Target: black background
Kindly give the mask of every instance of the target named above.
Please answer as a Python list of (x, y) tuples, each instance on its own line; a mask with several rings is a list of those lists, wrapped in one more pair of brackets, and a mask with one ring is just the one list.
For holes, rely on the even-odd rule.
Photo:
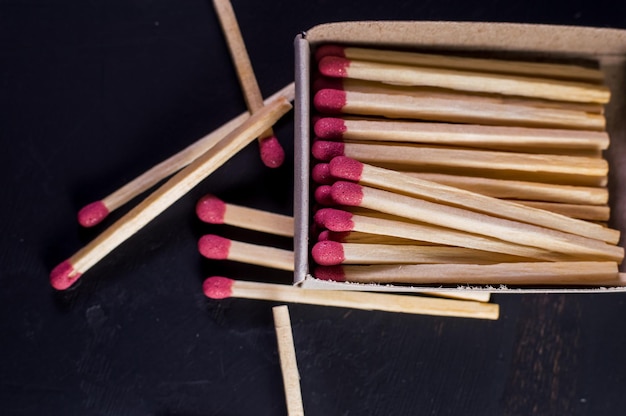
[[(95, 229), (81, 229), (74, 218), (82, 205), (100, 199), (246, 109), (212, 4), (207, 0), (0, 0), (0, 415), (286, 415), (270, 302), (235, 299), (211, 301), (200, 292), (203, 279), (212, 274), (289, 283), (291, 273), (203, 259), (196, 250), (197, 238), (208, 232), (289, 248), (290, 240), (201, 223), (195, 216), (194, 203), (208, 191), (232, 202), (291, 215), (293, 192), (293, 116), (291, 112), (274, 128), (289, 158), (281, 168), (272, 170), (261, 165), (256, 146), (248, 147), (86, 273), (73, 290), (56, 293), (47, 282), (50, 270), (100, 233), (130, 207), (122, 208)], [(618, 415), (626, 413), (626, 335), (624, 328), (626, 294), (499, 295), (492, 297), (501, 307), (501, 319), (492, 321), (372, 312), (291, 304), (290, 309), (306, 414), (312, 415)], [(275, 1), (232, 0), (262, 93), (267, 96), (293, 80), (293, 39), (316, 24), (350, 20), (448, 20), (540, 23), (626, 28), (626, 4), (622, 1), (478, 1), (456, 0), (420, 1)]]

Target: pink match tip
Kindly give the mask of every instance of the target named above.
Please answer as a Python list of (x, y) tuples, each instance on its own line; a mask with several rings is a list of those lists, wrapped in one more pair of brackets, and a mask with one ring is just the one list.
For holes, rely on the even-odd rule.
[(347, 95), (345, 91), (333, 89), (321, 89), (315, 93), (313, 100), (314, 105), (317, 111), (334, 114), (341, 113), (347, 102)]
[(314, 195), (315, 201), (321, 205), (327, 206), (331, 205), (335, 205), (331, 195), (331, 185), (324, 185), (318, 186), (315, 190)]
[(339, 156), (332, 159), (329, 164), (330, 175), (336, 178), (357, 182), (361, 180), (363, 169), (363, 163), (351, 158), (343, 156)]
[(330, 175), (329, 163), (317, 163), (312, 169), (311, 176), (314, 182), (325, 185), (332, 183), (333, 179)]
[(52, 271), (50, 275), (50, 282), (53, 287), (58, 290), (64, 290), (68, 288), (76, 282), (80, 278), (81, 274), (75, 270), (72, 264), (67, 260), (61, 263), (55, 267)]
[(314, 273), (314, 277), (323, 280), (342, 282), (345, 282), (345, 274), (343, 270), (343, 267), (339, 265), (333, 266), (317, 266)]
[(325, 241), (320, 241), (313, 246), (312, 251), (312, 256), (316, 263), (323, 266), (340, 265), (345, 259), (345, 257), (342, 244), (334, 241), (327, 240)]
[(350, 60), (340, 56), (323, 56), (318, 62), (318, 66), (319, 72), (323, 75), (331, 77), (339, 78), (343, 78), (347, 77), (348, 69), (350, 65)]
[(330, 230), (323, 230), (318, 234), (317, 239), (318, 242), (330, 240)]
[(314, 221), (318, 224), (323, 226), (329, 230), (336, 232), (345, 232), (353, 230), (354, 226), (353, 218), (353, 214), (349, 212), (332, 208), (323, 208), (314, 213)]
[(78, 213), (78, 221), (81, 226), (86, 227), (90, 227), (94, 226), (98, 224), (108, 216), (109, 211), (105, 204), (101, 201), (97, 201), (84, 206)]
[(344, 143), (340, 142), (336, 142), (320, 140), (316, 140), (313, 144), (311, 148), (311, 152), (313, 156), (317, 159), (321, 161), (329, 161), (335, 157), (344, 155), (345, 147)]
[(226, 210), (226, 204), (222, 200), (211, 194), (207, 194), (198, 200), (195, 208), (198, 218), (204, 222), (212, 224), (223, 224)]
[(207, 258), (217, 260), (223, 260), (228, 259), (229, 252), (231, 244), (231, 240), (215, 235), (209, 234), (201, 237), (198, 242), (198, 248), (200, 253)]
[(266, 166), (270, 168), (275, 168), (280, 167), (283, 163), (285, 158), (285, 154), (283, 149), (279, 141), (275, 136), (270, 136), (263, 139), (259, 142), (260, 148), (261, 159)]
[(213, 276), (206, 279), (203, 283), (203, 292), (205, 296), (214, 299), (222, 299), (229, 298), (232, 294), (232, 287), (234, 283), (234, 280), (224, 277), (217, 276)]
[(315, 58), (317, 62), (325, 56), (332, 56), (345, 57), (345, 47), (339, 45), (329, 44), (319, 46), (315, 53)]
[(314, 125), (314, 131), (316, 135), (320, 138), (325, 139), (342, 139), (344, 134), (347, 130), (344, 119), (338, 118), (324, 117), (317, 120)]
[(353, 206), (360, 206), (363, 199), (363, 188), (359, 185), (351, 182), (341, 181), (337, 181), (332, 185), (331, 190), (331, 195), (333, 200), (337, 203), (342, 205)]
[(344, 90), (344, 83), (342, 78), (333, 78), (320, 76), (313, 80), (312, 87), (312, 91), (317, 92), (323, 89), (340, 90), (340, 91)]

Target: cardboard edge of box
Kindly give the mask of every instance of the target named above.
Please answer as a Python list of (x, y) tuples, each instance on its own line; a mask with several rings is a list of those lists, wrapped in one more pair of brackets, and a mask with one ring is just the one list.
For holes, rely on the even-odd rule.
[[(395, 292), (423, 292), (447, 290), (477, 290), (499, 293), (610, 293), (626, 291), (626, 287), (550, 288), (537, 287), (519, 288), (509, 288), (505, 285), (495, 286), (479, 286), (435, 287), (329, 282), (314, 278), (309, 272), (309, 213), (310, 121), (310, 57), (312, 48), (323, 43), (339, 43), (357, 45), (379, 45), (383, 47), (433, 49), (454, 51), (510, 52), (562, 59), (594, 59), (608, 71), (606, 81), (611, 91), (623, 90), (626, 65), (626, 30), (607, 28), (516, 23), (425, 21), (356, 21), (321, 24), (297, 35), (294, 40), (296, 100), (294, 106), (294, 158), (294, 217), (295, 221), (294, 252), (295, 257), (294, 284), (303, 288)], [(617, 115), (626, 111), (623, 96), (612, 94), (618, 98), (612, 100), (607, 110), (607, 119), (614, 121), (607, 126), (613, 141), (620, 137), (626, 142), (626, 125)], [(612, 180), (626, 178), (626, 168)], [(618, 227), (624, 235), (626, 222)]]

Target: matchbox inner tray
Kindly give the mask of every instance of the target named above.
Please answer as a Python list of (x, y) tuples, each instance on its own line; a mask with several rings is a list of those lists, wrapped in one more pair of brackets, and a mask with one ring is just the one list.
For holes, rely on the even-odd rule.
[[(338, 282), (314, 277), (311, 249), (315, 241), (312, 230), (314, 200), (311, 170), (314, 162), (310, 152), (313, 139), (312, 119), (314, 117), (312, 83), (315, 62), (314, 55), (321, 45), (340, 45), (348, 47), (373, 48), (470, 57), (509, 59), (538, 62), (597, 64), (604, 74), (604, 84), (610, 89), (611, 97), (603, 112), (611, 145), (601, 155), (609, 164), (607, 186), (609, 195), (610, 218), (605, 225), (620, 232), (618, 246), (622, 247), (626, 228), (626, 193), (621, 185), (626, 183), (626, 131), (624, 91), (626, 87), (626, 31), (619, 29), (525, 24), (456, 22), (363, 21), (322, 24), (296, 36), (294, 43), (295, 53), (295, 173), (294, 206), (295, 231), (294, 244), (295, 263), (294, 284), (305, 288), (401, 292), (455, 290), (476, 290), (503, 293), (552, 292), (605, 292), (626, 291), (621, 284), (593, 286), (527, 284), (521, 285), (492, 284), (484, 285), (455, 284), (437, 285)], [(622, 273), (624, 268), (623, 262), (619, 267)]]

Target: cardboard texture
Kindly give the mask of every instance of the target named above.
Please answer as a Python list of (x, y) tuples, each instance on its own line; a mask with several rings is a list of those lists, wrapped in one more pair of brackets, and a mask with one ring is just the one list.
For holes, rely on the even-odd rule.
[[(609, 163), (609, 204), (611, 208), (609, 227), (620, 230), (622, 236), (618, 244), (623, 246), (626, 227), (626, 193), (619, 184), (626, 183), (626, 133), (624, 89), (626, 85), (626, 30), (586, 27), (499, 23), (394, 21), (363, 21), (322, 24), (296, 36), (294, 40), (296, 73), (295, 130), (295, 186), (294, 215), (296, 224), (294, 284), (304, 287), (349, 290), (368, 290), (398, 292), (418, 292), (440, 291), (442, 287), (405, 286), (330, 282), (316, 279), (309, 273), (310, 251), (309, 231), (310, 221), (309, 179), (310, 165), (310, 72), (311, 56), (317, 46), (328, 43), (441, 53), (465, 54), (483, 57), (509, 57), (527, 60), (565, 62), (596, 61), (605, 74), (605, 84), (611, 89), (611, 100), (605, 108), (607, 127), (611, 143), (604, 156)], [(504, 286), (469, 286), (461, 285), (452, 290), (483, 290), (501, 293), (572, 292), (577, 293), (626, 291), (626, 287), (534, 287), (512, 288)], [(625, 271), (622, 263), (620, 271)]]

